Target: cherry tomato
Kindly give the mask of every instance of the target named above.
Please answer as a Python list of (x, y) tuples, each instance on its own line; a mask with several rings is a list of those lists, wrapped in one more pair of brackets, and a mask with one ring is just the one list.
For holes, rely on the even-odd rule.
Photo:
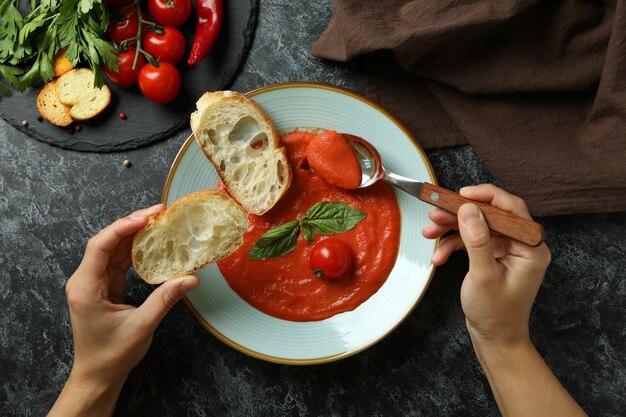
[(107, 5), (114, 8), (119, 8), (127, 6), (131, 4), (135, 0), (106, 0)]
[(150, 13), (156, 22), (164, 26), (179, 26), (185, 23), (191, 14), (191, 0), (148, 0), (148, 6)]
[(181, 80), (179, 72), (174, 65), (166, 62), (161, 62), (157, 68), (150, 63), (143, 66), (140, 72), (138, 81), (140, 89), (145, 97), (155, 102), (162, 104), (168, 103), (176, 97), (180, 89)]
[(309, 262), (310, 267), (317, 276), (329, 279), (340, 279), (351, 275), (354, 268), (354, 257), (351, 248), (344, 241), (337, 238), (326, 238), (315, 245), (310, 255)]
[(164, 33), (160, 34), (150, 31), (144, 36), (142, 45), (144, 50), (159, 60), (159, 62), (168, 62), (174, 64), (178, 63), (183, 57), (185, 53), (185, 39), (182, 33), (176, 28), (169, 26), (165, 26), (163, 29)]
[(122, 16), (112, 16), (107, 30), (107, 34), (112, 41), (119, 45), (122, 41), (136, 37), (138, 30), (138, 21), (136, 8), (133, 7), (126, 10)]
[(145, 57), (141, 54), (139, 55), (136, 66), (134, 70), (132, 68), (135, 56), (136, 50), (134, 47), (130, 47), (124, 52), (115, 54), (118, 56), (118, 71), (116, 72), (106, 67), (105, 72), (109, 79), (116, 84), (123, 87), (129, 87), (137, 84), (140, 71), (145, 64)]

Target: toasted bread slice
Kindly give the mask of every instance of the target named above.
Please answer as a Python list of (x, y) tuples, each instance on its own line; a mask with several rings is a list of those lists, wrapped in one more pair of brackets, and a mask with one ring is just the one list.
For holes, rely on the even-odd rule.
[(56, 86), (56, 81), (52, 81), (47, 83), (38, 95), (36, 103), (38, 110), (42, 117), (51, 123), (58, 126), (67, 126), (71, 124), (73, 120), (70, 114), (70, 107), (62, 103), (58, 98)]
[(68, 59), (66, 55), (67, 47), (64, 47), (58, 51), (55, 55), (53, 59), (53, 63), (52, 64), (55, 77), (59, 77), (74, 68), (72, 62)]
[(197, 101), (197, 111), (191, 114), (191, 127), (197, 142), (214, 166), (230, 194), (239, 201), (246, 211), (257, 215), (261, 215), (271, 209), (285, 193), (291, 182), (292, 174), (284, 147), (281, 146), (278, 132), (265, 112), (251, 99), (240, 93), (229, 91), (206, 93)]
[(100, 88), (94, 87), (94, 74), (92, 70), (86, 68), (72, 69), (57, 79), (57, 93), (61, 102), (67, 105), (71, 106), (70, 113), (71, 117), (76, 120), (85, 120), (93, 118), (103, 111), (109, 105), (111, 98), (111, 94), (108, 86), (104, 85)]
[(225, 192), (218, 190), (206, 190), (190, 194), (176, 201), (165, 211), (150, 220), (148, 224), (135, 235), (131, 251), (133, 265), (137, 273), (148, 283), (157, 284), (172, 278), (188, 275), (230, 254), (242, 244), (244, 234), (248, 227), (247, 216), (240, 206)]

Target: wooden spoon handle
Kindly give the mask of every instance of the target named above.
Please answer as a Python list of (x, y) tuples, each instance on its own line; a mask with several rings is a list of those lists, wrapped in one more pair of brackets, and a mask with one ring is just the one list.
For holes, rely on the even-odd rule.
[(479, 202), (465, 198), (457, 193), (451, 191), (429, 183), (423, 183), (421, 191), (418, 197), (420, 200), (456, 214), (460, 206), (466, 203), (472, 203), (478, 206), (482, 212), (490, 229), (509, 237), (532, 246), (537, 246), (543, 242), (544, 238), (544, 231), (541, 225), (531, 220), (525, 219), (508, 212), (485, 203)]

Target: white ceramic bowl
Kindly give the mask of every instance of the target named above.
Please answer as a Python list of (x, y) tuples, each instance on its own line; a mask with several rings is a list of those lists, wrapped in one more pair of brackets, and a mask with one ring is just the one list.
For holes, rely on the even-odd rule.
[[(327, 362), (347, 357), (363, 350), (380, 340), (408, 316), (424, 294), (434, 273), (430, 260), (437, 242), (421, 237), (421, 230), (428, 222), (429, 206), (401, 191), (396, 190), (402, 218), (399, 254), (390, 276), (379, 291), (353, 311), (342, 313), (321, 321), (307, 322), (293, 322), (274, 318), (255, 309), (237, 295), (228, 285), (215, 264), (197, 272), (202, 284), (186, 296), (184, 303), (205, 328), (226, 344), (251, 356), (273, 362), (289, 364), (310, 364)], [(268, 86), (248, 93), (268, 114), (281, 133), (309, 128), (331, 129), (363, 137), (378, 149), (386, 167), (392, 172), (421, 181), (436, 183), (435, 175), (423, 151), (405, 127), (383, 108), (354, 92), (325, 84), (298, 82)], [(172, 166), (165, 185), (162, 200), (168, 206), (176, 200), (194, 191), (216, 187), (219, 177), (192, 137), (183, 145)]]

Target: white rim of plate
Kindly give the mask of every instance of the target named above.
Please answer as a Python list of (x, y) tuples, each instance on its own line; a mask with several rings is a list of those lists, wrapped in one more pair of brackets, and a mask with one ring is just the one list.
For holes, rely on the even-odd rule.
[[(236, 342), (227, 337), (206, 321), (204, 317), (200, 314), (186, 295), (183, 299), (185, 306), (204, 328), (225, 344), (251, 357), (275, 363), (293, 365), (309, 365), (325, 363), (335, 361), (349, 357), (363, 351), (377, 343), (397, 328), (411, 313), (421, 300), (426, 292), (433, 277), (436, 267), (431, 264), (428, 270), (428, 276), (425, 284), (413, 303), (395, 324), (376, 337), (359, 347), (336, 354), (311, 358), (292, 358), (269, 355), (252, 349)], [(424, 151), (410, 131), (394, 116), (381, 106), (358, 93), (341, 87), (323, 83), (299, 81), (275, 84), (250, 91), (246, 95), (252, 98), (259, 95), (273, 91), (296, 88), (321, 89), (348, 96), (354, 99), (358, 100), (382, 114), (398, 128), (399, 128), (415, 147), (424, 164), (431, 182), (437, 186), (437, 180), (433, 169)], [(189, 148), (195, 141), (192, 133), (182, 145), (173, 162), (167, 176), (162, 193), (161, 202), (166, 205), (171, 186), (179, 165)], [(433, 248), (433, 253), (439, 243), (439, 239), (437, 239)]]

